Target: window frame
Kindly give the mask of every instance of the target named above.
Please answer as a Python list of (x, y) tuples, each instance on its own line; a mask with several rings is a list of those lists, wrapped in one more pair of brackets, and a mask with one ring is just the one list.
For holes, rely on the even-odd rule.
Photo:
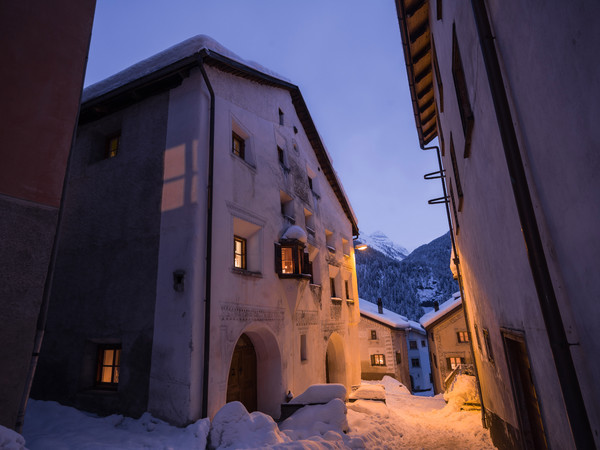
[[(459, 357), (453, 356), (455, 357), (447, 357), (446, 360), (447, 366), (447, 370), (454, 371), (458, 366), (466, 363), (466, 361), (464, 357)], [(454, 363), (455, 367), (451, 367)]]
[[(106, 137), (105, 146), (104, 159), (110, 159), (115, 157), (118, 155), (121, 148), (121, 131), (112, 134)], [(116, 139), (116, 148), (112, 149), (112, 144)]]
[(418, 350), (418, 345), (416, 340), (409, 340), (409, 349), (412, 350)]
[(411, 358), (411, 367), (414, 368), (419, 368), (421, 367), (420, 362), (420, 358)]
[[(234, 268), (238, 269), (247, 270), (247, 239), (237, 235), (233, 235), (234, 247)], [(241, 259), (241, 266), (236, 265), (237, 261), (237, 257), (238, 253), (236, 251), (236, 245), (237, 241), (241, 243), (241, 251), (240, 255)]]
[(456, 332), (457, 338), (457, 342), (460, 343), (468, 343), (470, 342), (470, 338), (468, 332), (469, 331), (463, 330)]
[(467, 84), (464, 69), (457, 37), (455, 24), (453, 24), (452, 31), (452, 72), (455, 90), (462, 127), (465, 140), (465, 145), (463, 157), (467, 159), (470, 155), (471, 137), (473, 128), (474, 118), (471, 103), (469, 97)]
[[(246, 159), (246, 140), (239, 135), (239, 134), (232, 130), (232, 154), (244, 160)], [(239, 149), (236, 149), (235, 143), (238, 142), (239, 144)]]
[[(284, 239), (274, 244), (275, 262), (275, 272), (278, 274), (279, 278), (306, 278), (311, 280), (313, 279), (312, 270), (312, 264), (309, 259), (309, 254), (305, 250), (305, 244), (298, 240), (294, 239)], [(283, 253), (285, 249), (290, 249), (291, 255), (292, 268), (291, 272), (283, 272), (283, 261), (284, 263)]]
[[(118, 388), (122, 356), (122, 348), (121, 344), (98, 344), (97, 349), (97, 361), (96, 368), (95, 387), (110, 390), (115, 390)], [(110, 382), (102, 381), (104, 373), (104, 369), (111, 367)], [(113, 350), (113, 354), (111, 364), (105, 364), (105, 352)]]
[(371, 366), (386, 366), (385, 354), (373, 354), (371, 355), (370, 356), (371, 362)]
[(377, 331), (373, 329), (369, 331), (371, 331), (371, 340), (375, 340), (379, 339), (377, 337)]

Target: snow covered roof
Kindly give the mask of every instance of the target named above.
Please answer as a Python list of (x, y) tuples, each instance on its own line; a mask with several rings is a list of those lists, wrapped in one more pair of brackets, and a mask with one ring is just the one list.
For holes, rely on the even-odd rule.
[(377, 305), (366, 300), (359, 298), (359, 306), (361, 315), (397, 329), (410, 329), (424, 333), (425, 331), (420, 324), (385, 308), (383, 308), (383, 314), (379, 314)]
[(353, 235), (358, 236), (357, 219), (341, 183), (334, 169), (329, 155), (312, 119), (299, 88), (284, 77), (275, 73), (255, 62), (244, 60), (208, 36), (198, 35), (171, 47), (124, 70), (106, 79), (84, 89), (80, 114), (80, 123), (86, 123), (134, 103), (147, 96), (176, 87), (187, 77), (190, 69), (199, 65), (201, 60), (207, 64), (225, 72), (264, 84), (288, 90), (300, 121), (324, 174), (332, 188), (346, 215), (351, 222)]
[(438, 311), (432, 311), (424, 315), (420, 319), (420, 324), (425, 328), (429, 326), (447, 314), (455, 310), (462, 305), (462, 299), (459, 292), (455, 292), (450, 299), (440, 305)]

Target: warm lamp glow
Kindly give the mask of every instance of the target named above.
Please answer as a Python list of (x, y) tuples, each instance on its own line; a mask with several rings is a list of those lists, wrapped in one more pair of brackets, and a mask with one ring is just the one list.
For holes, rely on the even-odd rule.
[(355, 249), (358, 250), (362, 251), (367, 249), (368, 248), (367, 244), (360, 244), (356, 246)]

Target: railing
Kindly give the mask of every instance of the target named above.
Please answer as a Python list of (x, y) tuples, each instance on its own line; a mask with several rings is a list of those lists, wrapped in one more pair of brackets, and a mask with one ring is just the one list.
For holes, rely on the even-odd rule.
[(468, 375), (475, 376), (474, 368), (473, 364), (459, 364), (446, 378), (444, 381), (444, 391), (449, 392), (451, 391), (458, 375)]

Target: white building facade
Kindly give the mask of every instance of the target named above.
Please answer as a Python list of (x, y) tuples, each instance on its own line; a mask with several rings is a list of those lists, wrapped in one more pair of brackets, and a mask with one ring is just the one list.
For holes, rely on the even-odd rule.
[[(116, 155), (106, 156), (100, 164), (119, 166), (130, 146), (158, 152), (160, 167), (159, 180), (144, 176), (139, 188), (155, 195), (157, 210), (149, 208), (147, 222), (152, 225), (153, 246), (142, 263), (152, 266), (146, 282), (154, 282), (154, 299), (150, 288), (144, 300), (154, 319), (144, 321), (144, 332), (149, 345), (131, 368), (133, 332), (128, 338), (117, 328), (106, 333), (92, 320), (77, 335), (92, 344), (88, 353), (69, 356), (74, 365), (111, 344), (119, 356), (119, 380), (108, 383), (114, 397), (113, 403), (93, 399), (99, 385), (98, 379), (69, 376), (79, 389), (60, 398), (85, 409), (136, 414), (144, 409), (175, 424), (183, 425), (206, 415), (211, 417), (228, 401), (239, 400), (250, 410), (259, 410), (277, 417), (287, 393), (298, 394), (313, 383), (337, 382), (349, 387), (360, 382), (360, 367), (357, 353), (359, 310), (352, 240), (358, 233), (355, 217), (297, 87), (256, 64), (248, 64), (208, 38), (199, 35), (85, 90), (78, 153), (93, 147), (93, 137), (119, 134)], [(135, 369), (147, 374), (147, 390), (135, 410), (128, 410), (127, 378)], [(154, 120), (152, 145), (141, 128), (128, 128), (128, 114), (141, 109)], [(74, 336), (56, 329), (49, 339), (56, 344)], [(52, 398), (51, 388), (40, 382), (37, 397)], [(51, 352), (42, 372), (59, 370)], [(121, 114), (114, 131), (103, 126)], [(96, 302), (110, 309), (112, 300), (99, 297)], [(58, 300), (57, 311), (69, 306), (68, 300)], [(120, 251), (119, 257), (127, 258), (127, 251)], [(145, 227), (141, 220), (132, 227)], [(91, 362), (86, 372), (94, 372)]]

